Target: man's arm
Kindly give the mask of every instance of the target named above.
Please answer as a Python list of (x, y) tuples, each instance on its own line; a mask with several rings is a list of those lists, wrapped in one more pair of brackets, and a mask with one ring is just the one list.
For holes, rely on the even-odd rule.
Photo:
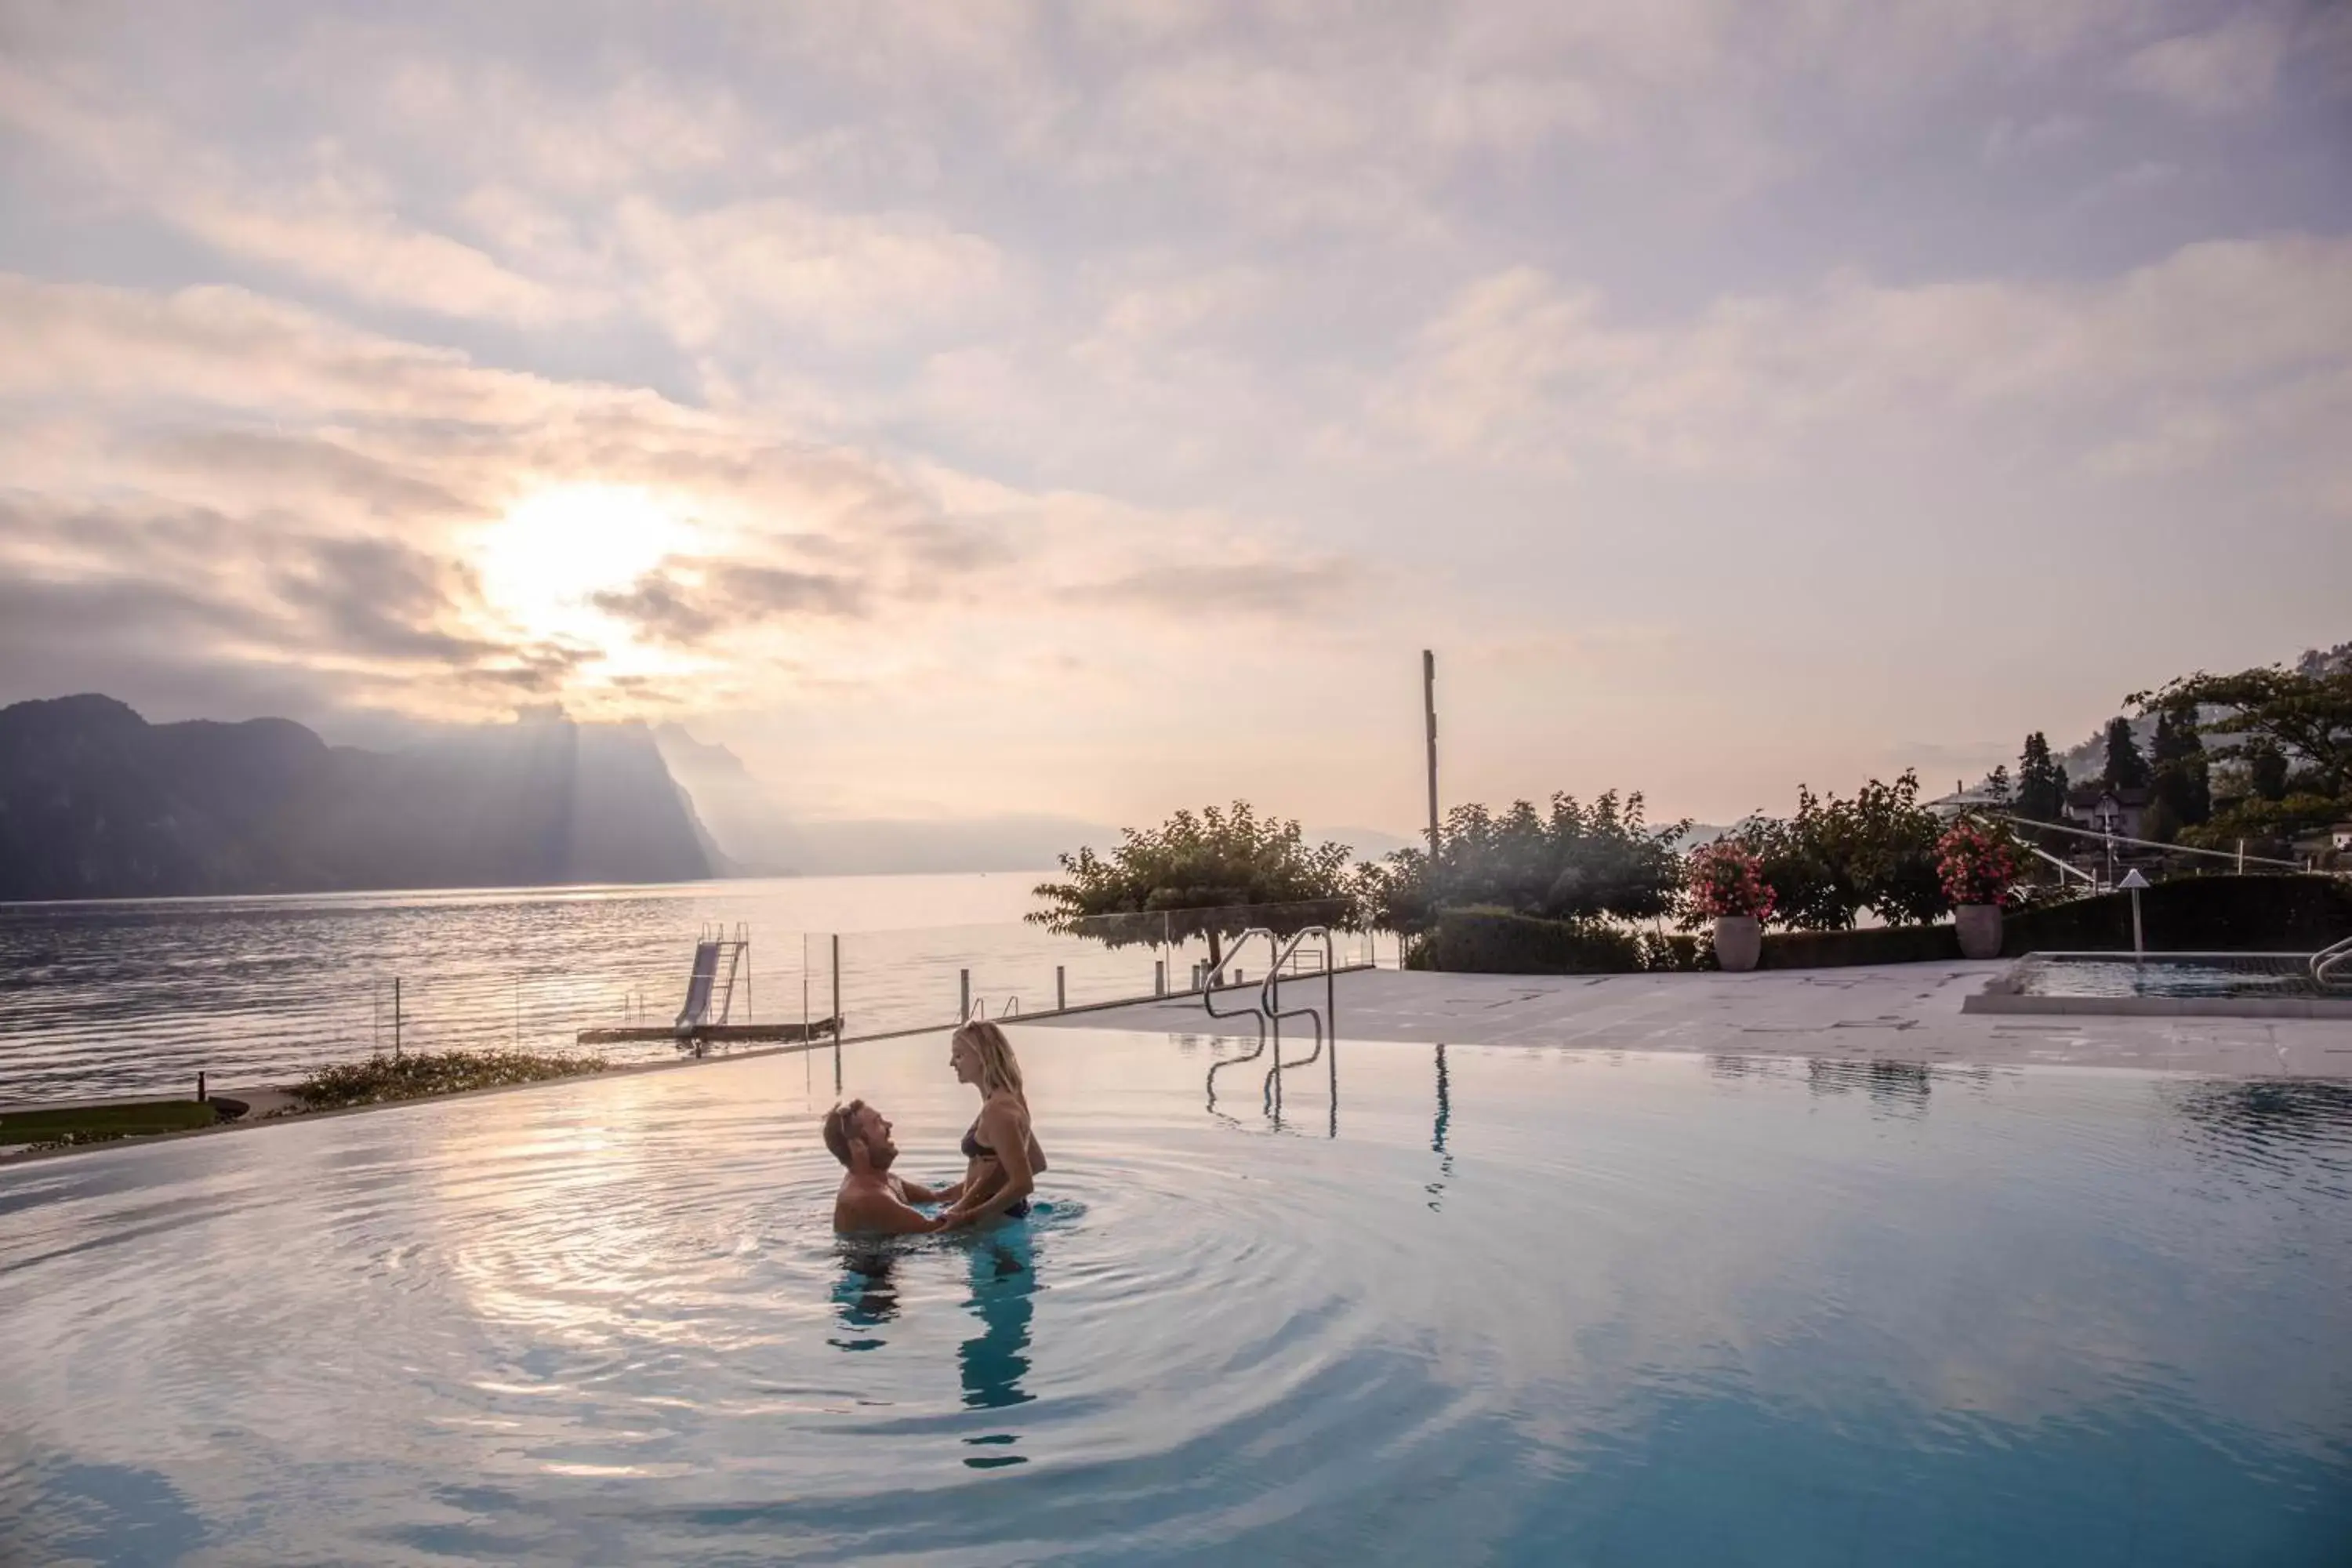
[(883, 1184), (871, 1188), (842, 1194), (837, 1197), (835, 1222), (836, 1232), (892, 1235), (925, 1233), (940, 1228), (940, 1222), (917, 1211)]

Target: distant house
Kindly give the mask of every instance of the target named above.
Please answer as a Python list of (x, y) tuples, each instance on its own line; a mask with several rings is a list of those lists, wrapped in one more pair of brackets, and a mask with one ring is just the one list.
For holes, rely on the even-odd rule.
[(2063, 808), (2068, 823), (2095, 832), (2126, 837), (2140, 837), (2149, 791), (2140, 787), (2112, 789), (2095, 781), (2070, 787)]
[(2329, 831), (2332, 847), (2337, 850), (2352, 849), (2352, 822), (2343, 822), (2335, 825)]

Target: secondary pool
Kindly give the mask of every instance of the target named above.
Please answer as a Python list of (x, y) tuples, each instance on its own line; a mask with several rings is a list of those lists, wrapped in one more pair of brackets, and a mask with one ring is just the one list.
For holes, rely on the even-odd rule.
[[(845, 1248), (824, 1228), (835, 1173), (814, 1132), (835, 1092), (830, 1056), (737, 1061), (47, 1161), (0, 1173), (0, 1562), (1099, 1562), (1640, 1563), (2342, 1563), (2352, 1542), (2352, 1095), (2344, 1086), (2213, 1082), (2092, 1069), (1979, 1071), (1799, 1061), (1344, 1043), (1335, 1114), (1319, 1071), (1297, 1075), (1279, 1125), (1234, 1070), (1203, 1103), (1211, 1045), (1180, 1037), (1016, 1030), (1052, 1171), (1032, 1221), (981, 1237)], [(891, 1114), (912, 1173), (947, 1173), (971, 1106), (933, 1038), (848, 1047), (843, 1085)]]
[[(2158, 953), (2137, 959), (2128, 954), (2092, 953), (2032, 954), (2014, 966), (2005, 987), (2011, 994), (2065, 997), (2207, 999), (2312, 999), (2326, 995), (2313, 979), (2308, 954)], [(2352, 992), (2337, 994), (2352, 1004)]]

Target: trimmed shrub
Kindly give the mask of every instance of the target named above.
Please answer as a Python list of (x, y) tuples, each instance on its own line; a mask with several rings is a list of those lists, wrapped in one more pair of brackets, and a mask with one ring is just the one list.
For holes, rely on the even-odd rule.
[[(2352, 933), (2352, 880), (2292, 876), (2214, 876), (2162, 882), (2141, 894), (2146, 939), (2149, 950), (2312, 952)], [(1668, 937), (1597, 922), (1548, 921), (1494, 908), (1445, 910), (1434, 929), (1409, 950), (1406, 967), (1463, 973), (1558, 974), (1714, 968), (1711, 951), (1696, 937)], [(1959, 961), (1957, 929), (1941, 924), (1829, 931), (1769, 931), (1764, 938), (1759, 968), (1790, 969)], [(2131, 944), (2129, 895), (2117, 893), (2011, 913), (2004, 921), (2003, 955), (2014, 956), (2033, 951), (2128, 951)]]
[(1412, 967), (1458, 973), (1549, 974), (1641, 972), (1645, 966), (1642, 933), (1596, 921), (1545, 920), (1496, 908), (1475, 907), (1443, 910), (1434, 928), (1417, 944)]
[[(2157, 884), (2140, 894), (2145, 942), (2150, 951), (2315, 951), (2352, 933), (2352, 883), (2339, 879), (2287, 875), (2225, 875), (2180, 879)], [(2112, 893), (2013, 913), (2004, 921), (2003, 955), (2039, 951), (2128, 951), (2132, 944), (2130, 894)]]
[(1961, 959), (1956, 927), (1949, 924), (1871, 928), (1846, 931), (1771, 932), (1764, 937), (1759, 967), (1762, 969), (1791, 969), (1953, 961)]

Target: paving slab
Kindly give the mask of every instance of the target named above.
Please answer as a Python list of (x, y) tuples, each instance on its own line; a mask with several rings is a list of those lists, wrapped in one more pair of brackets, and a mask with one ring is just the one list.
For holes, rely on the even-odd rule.
[[(1576, 976), (1511, 976), (1381, 970), (1345, 973), (1336, 977), (1339, 1038), (1425, 1043), (1811, 1057), (1929, 1064), (2094, 1066), (2264, 1078), (2352, 1079), (2352, 1021), (2325, 1019), (1984, 1015), (1962, 1012), (1962, 1001), (2007, 968), (2006, 963), (1956, 962), (1817, 970)], [(1159, 1033), (1232, 1037), (1247, 1031), (1207, 1017), (1195, 994), (1024, 1021), (1025, 1026), (1135, 1029)], [(1321, 996), (1320, 980), (1286, 984), (1286, 1005)], [(1238, 1006), (1242, 996), (1221, 992), (1221, 1007)]]

